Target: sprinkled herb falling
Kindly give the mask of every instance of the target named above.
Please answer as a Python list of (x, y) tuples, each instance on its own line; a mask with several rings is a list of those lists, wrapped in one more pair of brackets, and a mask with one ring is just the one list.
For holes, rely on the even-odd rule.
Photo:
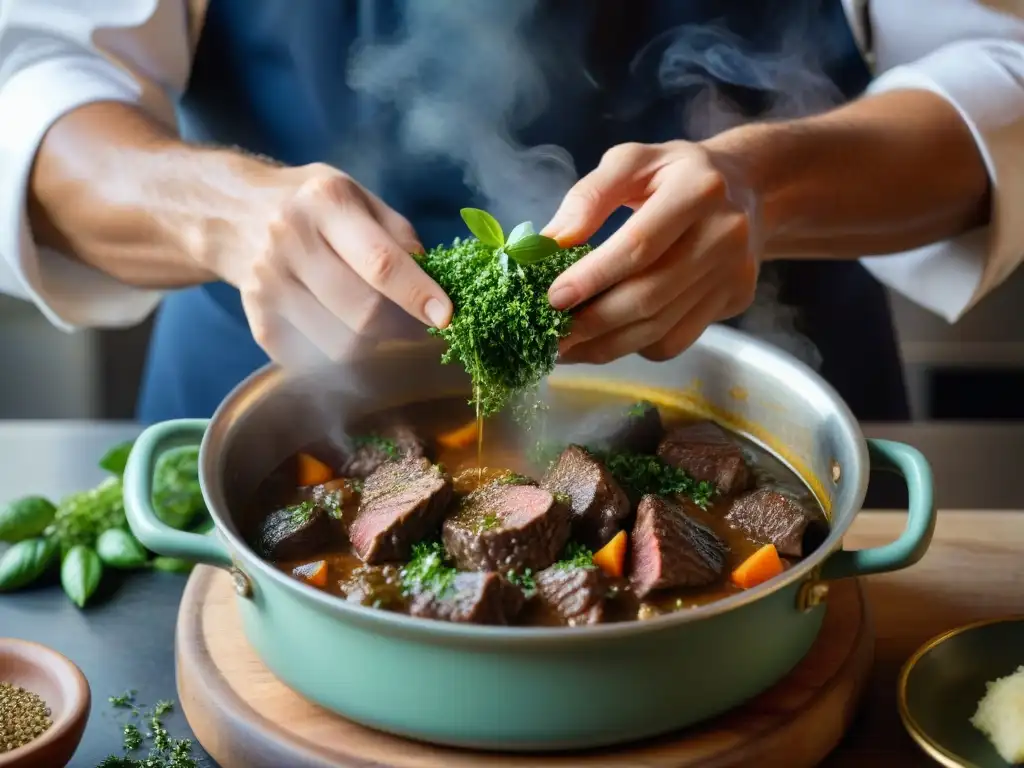
[(570, 314), (551, 308), (546, 292), (557, 276), (591, 249), (587, 245), (562, 250), (555, 241), (537, 233), (528, 221), (516, 226), (506, 240), (500, 224), (487, 212), (465, 208), (461, 214), (476, 239), (456, 239), (451, 247), (437, 247), (418, 257), (421, 266), (446, 292), (456, 307), (450, 325), (442, 330), (430, 329), (449, 344), (441, 360), (447, 364), (458, 360), (470, 375), (474, 391), (472, 402), (482, 417), (490, 416), (506, 407), (515, 397), (533, 390), (554, 367), (559, 339), (569, 334)]

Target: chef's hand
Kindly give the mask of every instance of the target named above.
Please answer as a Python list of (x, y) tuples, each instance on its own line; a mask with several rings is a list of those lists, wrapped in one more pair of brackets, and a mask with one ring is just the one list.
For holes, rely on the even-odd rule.
[(278, 362), (300, 363), (310, 359), (309, 341), (327, 359), (341, 359), (366, 335), (388, 335), (385, 324), (394, 325), (394, 304), (424, 324), (445, 328), (452, 314), (452, 302), (409, 254), (424, 250), (409, 222), (348, 176), (330, 166), (315, 164), (296, 168), (268, 168), (264, 177), (254, 184), (257, 193), (248, 198), (252, 215), (231, 223), (232, 234), (211, 270), (238, 287), (255, 341)]
[(752, 304), (759, 265), (749, 215), (729, 198), (725, 178), (703, 145), (680, 141), (658, 145), (626, 144), (611, 148), (594, 171), (579, 181), (569, 193), (544, 232), (564, 245), (580, 243), (590, 238), (619, 207), (626, 206), (635, 212), (609, 239), (558, 277), (549, 290), (550, 303), (557, 309), (576, 309), (571, 334), (561, 343), (560, 361), (602, 363), (636, 352), (651, 360), (666, 360), (682, 352), (700, 336), (709, 324), (738, 315)]

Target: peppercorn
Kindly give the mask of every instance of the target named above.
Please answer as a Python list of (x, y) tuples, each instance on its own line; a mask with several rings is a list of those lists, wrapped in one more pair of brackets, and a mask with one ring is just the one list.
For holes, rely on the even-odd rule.
[(36, 694), (7, 682), (0, 682), (0, 753), (10, 751), (27, 744), (42, 734), (52, 725), (51, 712), (44, 701)]

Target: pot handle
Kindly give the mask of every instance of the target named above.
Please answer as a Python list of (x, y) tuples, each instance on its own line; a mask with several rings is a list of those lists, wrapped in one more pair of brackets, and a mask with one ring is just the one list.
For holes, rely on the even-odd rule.
[(852, 551), (842, 550), (836, 552), (823, 564), (821, 577), (827, 580), (889, 572), (905, 568), (919, 561), (924, 555), (932, 540), (936, 519), (931, 468), (926, 458), (915, 448), (903, 443), (878, 439), (868, 439), (867, 443), (872, 469), (892, 471), (903, 476), (908, 488), (908, 515), (905, 529), (895, 541), (878, 547)]
[(160, 520), (152, 506), (153, 479), (156, 462), (160, 455), (168, 450), (187, 445), (200, 445), (209, 421), (204, 419), (182, 419), (163, 422), (150, 426), (138, 437), (130, 453), (124, 473), (124, 500), (127, 519), (133, 534), (146, 548), (163, 556), (176, 557), (215, 566), (229, 568), (233, 565), (231, 557), (214, 530), (207, 535), (174, 529)]

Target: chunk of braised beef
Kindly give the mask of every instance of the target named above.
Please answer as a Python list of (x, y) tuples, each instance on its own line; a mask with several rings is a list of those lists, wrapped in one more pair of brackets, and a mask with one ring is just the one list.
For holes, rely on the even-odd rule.
[(400, 569), (395, 565), (374, 566), (364, 565), (352, 570), (348, 576), (339, 585), (346, 600), (367, 606), (389, 610), (402, 610), (406, 604), (406, 599), (403, 593)]
[(796, 558), (807, 556), (821, 545), (829, 534), (829, 525), (820, 510), (810, 510), (791, 497), (771, 488), (761, 487), (733, 499), (725, 516), (726, 521), (754, 541), (764, 544), (773, 543), (780, 555)]
[(604, 619), (605, 601), (608, 594), (608, 583), (602, 572), (597, 567), (589, 567), (554, 565), (536, 575), (536, 595), (554, 615), (558, 616), (562, 622), (570, 626), (576, 626), (600, 623)]
[(468, 623), (492, 625), (505, 625), (510, 622), (506, 612), (509, 606), (507, 602), (511, 599), (506, 584), (495, 572), (459, 572), (443, 589), (426, 589), (412, 596), (409, 606), (410, 615), (419, 617), (459, 623)]
[(726, 495), (745, 490), (751, 486), (753, 477), (738, 443), (723, 429), (712, 421), (701, 421), (684, 425), (671, 430), (658, 447), (658, 455), (665, 463), (683, 470), (699, 481), (713, 482), (719, 492)]
[(377, 434), (358, 436), (353, 439), (354, 450), (342, 463), (340, 474), (352, 478), (365, 479), (386, 462), (411, 458), (422, 458), (427, 456), (427, 444), (411, 428), (401, 425), (381, 429)]
[(631, 511), (628, 497), (602, 462), (595, 458), (583, 448), (573, 445), (565, 449), (543, 477), (542, 486), (557, 496), (561, 494), (567, 498), (570, 511), (573, 536), (595, 551), (609, 541), (622, 526), (622, 521), (630, 515)]
[(327, 516), (322, 508), (307, 500), (283, 507), (270, 513), (260, 524), (255, 548), (266, 558), (273, 560), (303, 559), (320, 551), (329, 541), (329, 529)]
[(659, 496), (647, 495), (641, 499), (631, 537), (631, 555), (630, 582), (634, 593), (639, 600), (654, 590), (677, 587), (701, 587), (714, 583), (724, 574), (727, 546), (713, 531), (687, 515), (680, 505)]
[(625, 452), (641, 454), (654, 454), (663, 435), (663, 424), (657, 406), (647, 401), (639, 401), (623, 409), (601, 410), (586, 420), (579, 433), (584, 437), (583, 442), (596, 451), (605, 452)]
[(539, 570), (553, 563), (570, 535), (569, 509), (546, 490), (532, 485), (519, 485), (496, 482), (483, 487), (463, 498), (457, 510), (443, 522), (442, 537), (446, 551), (460, 569), (471, 571), (489, 570), (504, 573), (526, 569)]
[(386, 462), (366, 479), (355, 520), (349, 526), (349, 538), (357, 555), (367, 564), (408, 560), (413, 545), (437, 531), (452, 495), (451, 478), (424, 458), (408, 457), (402, 460)]

